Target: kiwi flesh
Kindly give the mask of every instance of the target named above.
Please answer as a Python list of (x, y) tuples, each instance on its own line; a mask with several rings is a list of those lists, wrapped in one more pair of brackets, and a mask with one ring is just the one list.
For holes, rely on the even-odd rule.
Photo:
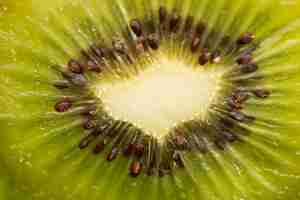
[[(5, 53), (1, 62), (3, 74), (0, 78), (5, 83), (1, 88), (1, 101), (5, 107), (0, 122), (4, 132), (1, 155), (18, 188), (25, 191), (30, 191), (33, 199), (99, 199), (119, 199), (126, 194), (126, 198), (141, 198), (147, 193), (151, 199), (160, 197), (164, 199), (259, 199), (263, 198), (274, 199), (297, 199), (298, 176), (299, 172), (297, 165), (299, 161), (297, 154), (298, 139), (295, 133), (297, 129), (297, 95), (298, 66), (295, 61), (300, 49), (296, 46), (298, 39), (297, 7), (284, 12), (284, 6), (275, 1), (265, 2), (221, 1), (204, 3), (190, 0), (182, 4), (176, 1), (157, 2), (136, 1), (132, 2), (122, 1), (116, 3), (80, 2), (52, 10), (45, 22), (37, 11), (32, 18), (22, 19), (13, 34), (3, 30), (1, 40), (8, 41), (0, 51), (12, 50), (12, 54)], [(147, 58), (166, 51), (176, 58), (181, 49), (194, 63), (193, 68), (207, 70), (228, 67), (222, 77), (226, 83), (219, 91), (221, 99), (209, 106), (213, 110), (207, 122), (196, 118), (177, 124), (161, 140), (129, 121), (118, 119), (106, 112), (103, 100), (94, 95), (93, 88), (98, 79), (117, 76), (119, 81), (129, 80), (141, 73), (148, 62)], [(272, 18), (279, 12), (286, 13), (274, 23), (265, 19)], [(19, 33), (21, 27), (35, 35)], [(246, 13), (247, 7), (254, 8)], [(29, 41), (23, 46), (22, 40)]]

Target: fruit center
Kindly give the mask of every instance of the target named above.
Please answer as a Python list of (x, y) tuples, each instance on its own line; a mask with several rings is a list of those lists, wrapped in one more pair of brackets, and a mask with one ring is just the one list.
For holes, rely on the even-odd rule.
[(167, 135), (171, 128), (182, 122), (197, 118), (205, 120), (211, 103), (216, 99), (218, 87), (221, 75), (220, 71), (205, 69), (193, 66), (184, 62), (184, 61), (161, 56), (153, 62), (148, 67), (133, 78), (113, 82), (109, 81), (96, 85), (97, 95), (103, 102), (106, 111), (111, 114), (114, 118), (130, 122), (134, 124), (155, 138), (160, 139)]

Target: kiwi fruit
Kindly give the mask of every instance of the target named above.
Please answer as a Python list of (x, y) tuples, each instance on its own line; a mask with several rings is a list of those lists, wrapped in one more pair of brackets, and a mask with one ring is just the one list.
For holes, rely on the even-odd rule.
[(57, 0), (48, 2), (32, 1), (5, 1), (0, 4), (0, 97), (1, 108), (0, 117), (1, 136), (0, 155), (0, 198), (5, 199), (35, 199), (40, 200), (63, 199), (150, 199), (165, 199), (242, 200), (266, 199), (275, 200), (300, 198), (300, 139), (297, 133), (300, 129), (299, 118), (300, 111), (298, 107), (300, 94), (298, 87), (300, 79), (300, 1), (258, 0), (184, 0), (156, 0), (80, 1)]

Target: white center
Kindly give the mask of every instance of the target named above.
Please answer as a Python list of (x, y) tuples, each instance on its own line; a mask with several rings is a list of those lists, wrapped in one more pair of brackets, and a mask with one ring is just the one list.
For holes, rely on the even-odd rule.
[(139, 127), (147, 133), (159, 139), (163, 137), (168, 133), (170, 129), (180, 122), (190, 120), (198, 117), (204, 119), (211, 103), (215, 98), (217, 93), (220, 74), (215, 71), (196, 69), (191, 66), (187, 66), (185, 63), (175, 60), (161, 59), (133, 79), (113, 82), (109, 81), (97, 85), (97, 95), (101, 98), (104, 103), (106, 110), (115, 118), (130, 122)]

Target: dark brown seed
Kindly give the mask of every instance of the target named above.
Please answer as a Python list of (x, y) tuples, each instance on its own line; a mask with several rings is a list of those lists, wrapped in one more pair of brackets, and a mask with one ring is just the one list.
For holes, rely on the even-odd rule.
[(100, 141), (102, 142), (97, 143), (94, 149), (93, 148), (93, 153), (96, 154), (98, 154), (103, 151), (105, 146), (105, 142), (104, 141)]
[(198, 61), (200, 65), (204, 65), (208, 63), (211, 58), (211, 54), (209, 51), (208, 53), (208, 49), (204, 49), (202, 52), (202, 53), (199, 57)]
[(141, 173), (142, 169), (142, 164), (138, 161), (133, 161), (130, 167), (130, 172), (131, 176), (136, 177)]
[(96, 121), (92, 119), (89, 119), (85, 120), (85, 121), (83, 125), (83, 128), (87, 130), (95, 128), (97, 125)]
[(231, 111), (229, 114), (231, 118), (239, 122), (246, 123), (252, 122), (256, 119), (252, 116), (249, 116), (242, 113), (238, 111)]
[(61, 113), (63, 112), (67, 112), (72, 106), (72, 102), (68, 99), (64, 99), (56, 103), (55, 108), (56, 111)]
[(240, 68), (242, 73), (252, 73), (258, 70), (258, 66), (254, 63), (251, 64), (243, 65), (242, 64), (241, 68)]
[(245, 45), (251, 43), (255, 38), (254, 34), (249, 32), (245, 32), (247, 33), (242, 34), (237, 41), (237, 44), (241, 45)]
[(131, 144), (129, 144), (125, 147), (124, 152), (123, 152), (125, 156), (129, 156), (133, 154), (134, 153), (136, 148), (135, 149), (135, 144), (129, 143)]
[(250, 97), (250, 96), (249, 92), (245, 91), (235, 91), (231, 97), (229, 97), (228, 102), (227, 100), (229, 106), (235, 109), (239, 110), (243, 108), (243, 103), (245, 103)]
[(142, 144), (136, 144), (135, 147), (135, 154), (137, 157), (141, 157), (143, 154), (145, 150), (145, 146)]
[(181, 156), (179, 152), (174, 152), (173, 157), (173, 159), (178, 167), (183, 168), (185, 167), (183, 166), (185, 166)]
[(153, 33), (154, 34), (150, 34), (147, 39), (147, 41), (149, 45), (151, 48), (151, 49), (156, 50), (159, 48), (159, 40), (157, 34)]
[(229, 107), (230, 110), (228, 111), (235, 110), (239, 110), (243, 109), (243, 105), (241, 103), (237, 103), (234, 98), (235, 97), (230, 97), (229, 99), (228, 97), (227, 103)]
[(94, 140), (95, 136), (91, 134), (88, 135), (81, 140), (79, 144), (79, 148), (82, 149), (84, 149), (88, 147), (90, 143)]
[(194, 20), (194, 18), (192, 16), (188, 16), (186, 19), (184, 27), (184, 31), (185, 33), (189, 33), (191, 30), (193, 26)]
[(243, 91), (237, 91), (233, 94), (233, 98), (236, 103), (241, 104), (247, 101), (250, 97), (250, 96), (249, 92)]
[(176, 13), (178, 12), (174, 11), (173, 12), (171, 16), (170, 22), (170, 26), (169, 27), (171, 32), (176, 32), (179, 26), (180, 20), (181, 20), (181, 16)]
[(133, 19), (132, 21), (131, 19), (130, 26), (130, 27), (137, 37), (140, 37), (141, 36), (143, 32), (142, 30), (142, 26), (141, 22), (137, 19)]
[(246, 54), (241, 56), (237, 59), (237, 63), (240, 65), (242, 65), (251, 64), (253, 62), (253, 58), (251, 54)]
[(211, 58), (211, 63), (215, 63), (216, 64), (221, 62), (221, 55), (220, 51), (216, 50), (218, 51), (213, 52)]
[(119, 150), (118, 149), (114, 147), (114, 149), (113, 147), (111, 151), (107, 156), (107, 161), (111, 161), (115, 159), (117, 156), (119, 152)]
[(254, 90), (253, 93), (256, 97), (261, 98), (266, 98), (270, 96), (271, 92), (267, 90), (263, 89), (256, 89), (258, 90)]
[(192, 41), (191, 45), (190, 49), (191, 48), (192, 53), (195, 53), (198, 49), (200, 45), (201, 41), (201, 38), (196, 36), (195, 36)]
[(195, 32), (196, 30), (196, 34), (198, 34), (200, 36), (203, 34), (206, 29), (206, 25), (202, 22), (201, 22), (197, 24), (196, 28)]
[(83, 72), (83, 68), (79, 62), (73, 59), (71, 59), (68, 63), (68, 68), (71, 72), (79, 74)]
[(159, 9), (159, 18), (160, 24), (163, 24), (166, 20), (168, 14), (167, 13), (167, 9), (165, 7), (161, 6)]

